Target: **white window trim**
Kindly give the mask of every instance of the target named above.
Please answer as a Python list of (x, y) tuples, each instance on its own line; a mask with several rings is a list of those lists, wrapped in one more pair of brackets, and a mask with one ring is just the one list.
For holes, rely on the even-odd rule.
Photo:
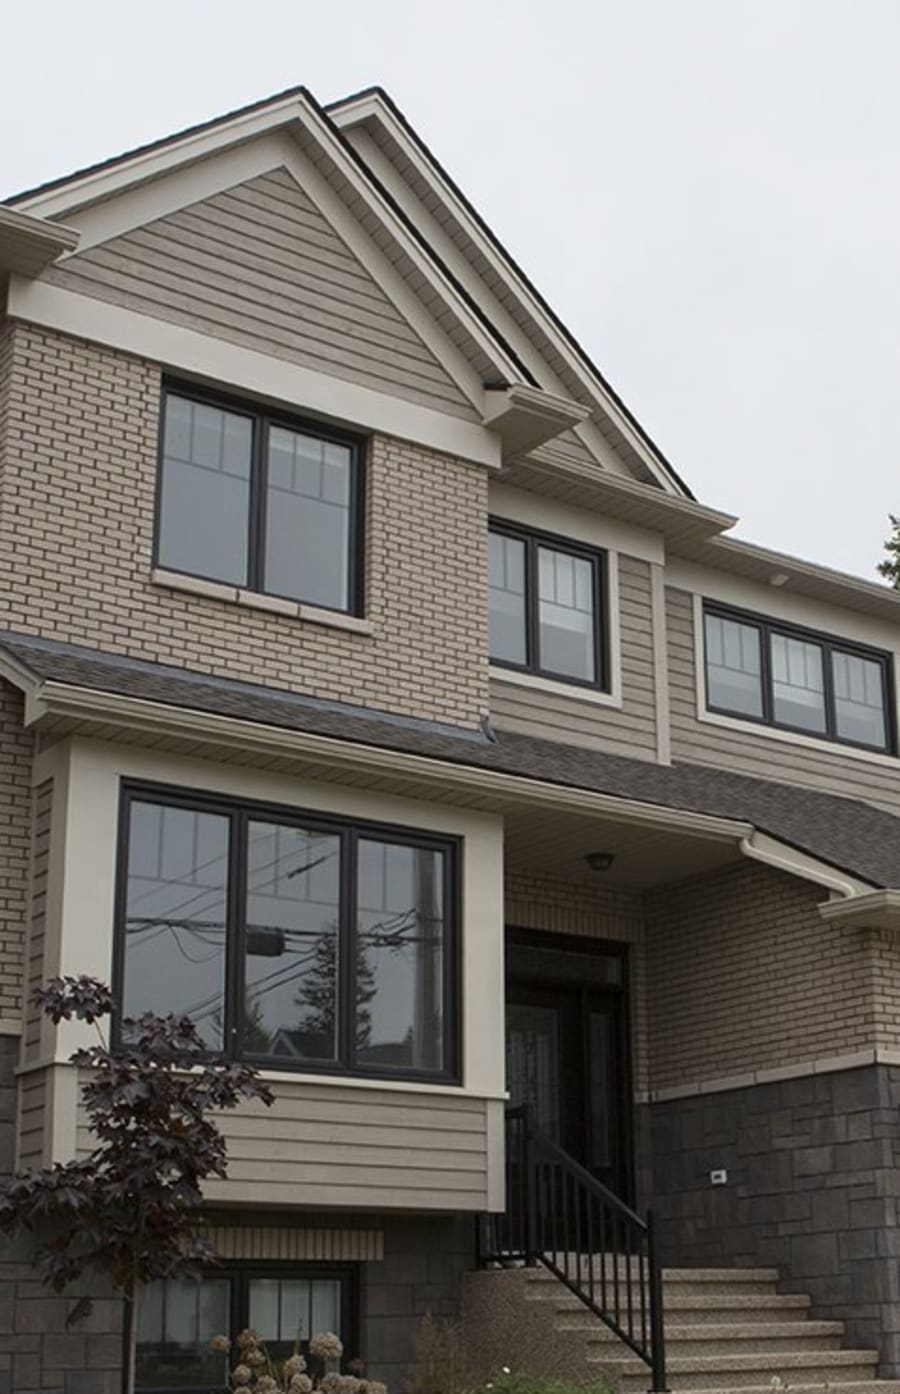
[[(696, 713), (698, 722), (755, 736), (762, 740), (773, 740), (786, 744), (830, 753), (840, 759), (858, 760), (896, 771), (900, 757), (854, 745), (839, 743), (829, 739), (786, 730), (764, 723), (747, 720), (713, 711), (706, 706), (704, 616), (703, 605), (704, 599), (715, 601), (715, 596), (693, 593), (693, 615)], [(894, 728), (900, 730), (897, 697), (895, 692)]]
[(257, 592), (161, 568), (151, 570), (151, 584), (206, 598), (350, 632), (364, 636), (374, 636), (375, 628), (372, 622), (356, 616)]
[[(492, 682), (506, 682), (550, 695), (598, 706), (621, 708), (623, 704), (622, 688), (619, 574), (619, 553), (615, 549), (605, 548), (606, 563), (605, 588), (606, 616), (600, 616), (605, 628), (609, 682), (609, 691), (603, 691), (575, 682), (568, 682), (563, 678), (558, 679), (494, 663), (489, 663), (489, 677)], [(516, 517), (510, 517), (509, 522), (520, 522)], [(575, 543), (581, 539), (573, 537)]]

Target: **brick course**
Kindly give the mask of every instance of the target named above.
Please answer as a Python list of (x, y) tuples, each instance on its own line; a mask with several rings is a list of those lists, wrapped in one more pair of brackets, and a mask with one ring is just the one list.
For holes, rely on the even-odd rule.
[(185, 595), (150, 584), (161, 373), (157, 364), (21, 322), (8, 321), (1, 332), (6, 364), (7, 434), (0, 470), (0, 562), (7, 574), (0, 623), (13, 629), (399, 713), (473, 727), (487, 708), (486, 472), (478, 466), (388, 437), (372, 437), (367, 473), (366, 614), (375, 628), (371, 637), (194, 595)]

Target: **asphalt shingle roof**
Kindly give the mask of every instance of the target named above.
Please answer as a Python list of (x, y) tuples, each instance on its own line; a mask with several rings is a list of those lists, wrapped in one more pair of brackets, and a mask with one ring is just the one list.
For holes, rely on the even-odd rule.
[(33, 637), (6, 632), (0, 636), (0, 647), (40, 681), (56, 681), (243, 720), (403, 752), (653, 804), (745, 821), (802, 851), (877, 886), (900, 887), (900, 819), (861, 801), (704, 766), (680, 763), (666, 766), (502, 730), (493, 739), (483, 732), (406, 719), (336, 702), (323, 702), (286, 691)]

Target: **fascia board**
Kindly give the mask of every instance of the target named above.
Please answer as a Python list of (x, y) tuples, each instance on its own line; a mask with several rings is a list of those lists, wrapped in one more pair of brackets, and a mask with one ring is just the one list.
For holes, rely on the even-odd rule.
[(275, 101), (259, 109), (241, 113), (210, 128), (188, 133), (119, 160), (109, 167), (102, 166), (73, 177), (60, 186), (43, 193), (39, 191), (16, 202), (16, 207), (43, 217), (57, 217), (75, 211), (87, 204), (112, 197), (137, 183), (163, 175), (179, 167), (288, 124), (297, 115), (301, 98), (295, 94)]
[(184, 735), (195, 743), (202, 738), (226, 747), (250, 749), (326, 762), (331, 768), (376, 770), (422, 781), (423, 786), (439, 784), (539, 806), (589, 812), (638, 826), (664, 828), (727, 843), (737, 842), (754, 832), (750, 823), (532, 779), (521, 776), (264, 724), (50, 680), (42, 684), (41, 695), (48, 717), (122, 728), (154, 734)]
[(37, 275), (63, 253), (73, 251), (79, 242), (79, 231), (61, 224), (48, 223), (43, 219), (17, 209), (0, 206), (0, 269), (29, 276)]
[(505, 284), (509, 286), (549, 342), (650, 470), (666, 492), (682, 496), (688, 493), (661, 459), (624, 408), (583, 358), (576, 352), (518, 271), (485, 234), (438, 168), (427, 160), (384, 99), (376, 92), (329, 108), (330, 119), (339, 127), (346, 128), (366, 120), (375, 120), (385, 128), (420, 174), (441, 198), (445, 208), (456, 220)]
[(748, 542), (738, 538), (713, 538), (708, 541), (701, 554), (691, 558), (738, 573), (785, 589), (787, 594), (792, 590), (837, 604), (869, 612), (877, 611), (895, 622), (900, 622), (900, 592), (883, 583), (867, 580)]
[(819, 906), (819, 914), (826, 922), (842, 927), (894, 931), (900, 930), (900, 889), (887, 888), (864, 893), (849, 899), (829, 901)]

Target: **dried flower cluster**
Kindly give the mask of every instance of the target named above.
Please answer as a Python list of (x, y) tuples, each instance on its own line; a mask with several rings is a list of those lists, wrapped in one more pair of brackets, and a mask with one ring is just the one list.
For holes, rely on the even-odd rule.
[[(250, 1328), (239, 1333), (234, 1341), (235, 1363), (230, 1372), (230, 1385), (233, 1390), (255, 1394), (312, 1394), (315, 1390), (323, 1394), (388, 1394), (386, 1386), (378, 1381), (368, 1380), (357, 1374), (342, 1374), (331, 1368), (316, 1380), (308, 1373), (306, 1358), (297, 1350), (279, 1365), (271, 1357), (259, 1333)], [(343, 1356), (343, 1344), (334, 1333), (326, 1332), (312, 1336), (309, 1343), (310, 1354), (317, 1360), (333, 1367)], [(230, 1352), (233, 1343), (225, 1336), (218, 1335), (210, 1343), (211, 1349), (220, 1352)], [(354, 1362), (356, 1368), (363, 1368)]]

